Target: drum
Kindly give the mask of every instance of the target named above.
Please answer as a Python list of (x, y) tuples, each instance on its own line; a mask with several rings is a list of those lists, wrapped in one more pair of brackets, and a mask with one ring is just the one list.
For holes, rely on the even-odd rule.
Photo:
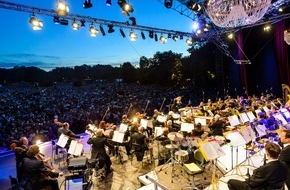
[(187, 151), (183, 150), (178, 150), (180, 151), (176, 151), (175, 154), (175, 160), (179, 162), (183, 163), (189, 160), (189, 156)]
[(181, 140), (180, 143), (180, 149), (183, 150), (187, 150), (188, 149), (190, 144), (190, 140), (189, 139), (185, 139), (185, 138)]

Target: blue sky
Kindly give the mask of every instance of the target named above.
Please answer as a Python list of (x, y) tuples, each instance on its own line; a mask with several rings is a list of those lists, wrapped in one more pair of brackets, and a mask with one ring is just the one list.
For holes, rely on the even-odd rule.
[[(185, 38), (176, 42), (169, 38), (166, 45), (149, 38), (147, 32), (145, 32), (146, 40), (143, 40), (140, 35), (140, 31), (134, 31), (138, 33), (138, 40), (133, 42), (128, 39), (129, 29), (123, 29), (127, 36), (125, 39), (120, 35), (119, 28), (114, 27), (115, 33), (107, 34), (108, 27), (103, 26), (107, 36), (98, 35), (95, 39), (89, 35), (89, 23), (86, 23), (86, 28), (81, 28), (77, 31), (73, 30), (70, 22), (68, 26), (56, 25), (53, 22), (53, 18), (48, 16), (35, 14), (44, 24), (43, 30), (37, 31), (33, 31), (28, 21), (31, 14), (12, 10), (0, 9), (0, 24), (1, 28), (0, 47), (0, 67), (5, 68), (10, 68), (17, 65), (22, 66), (36, 66), (45, 70), (50, 70), (56, 67), (71, 67), (84, 64), (91, 65), (101, 64), (117, 66), (127, 61), (133, 64), (138, 64), (140, 56), (152, 57), (158, 51), (162, 52), (171, 50), (184, 56), (188, 55), (187, 49), (189, 48), (185, 42)], [(130, 15), (135, 17), (138, 25), (160, 28), (185, 32), (192, 32), (192, 20), (171, 9), (166, 9), (163, 4), (156, 0), (130, 0), (129, 2), (134, 6), (134, 12)], [(106, 0), (92, 0), (93, 7), (85, 10), (82, 6), (84, 0), (66, 0), (70, 8), (70, 13), (97, 18), (121, 22), (129, 21), (129, 17), (122, 15), (121, 10), (116, 0), (112, 0), (112, 7), (105, 6)], [(56, 10), (56, 6), (57, 0), (48, 1), (40, 0), (9, 0), (9, 2), (18, 3), (43, 8)]]

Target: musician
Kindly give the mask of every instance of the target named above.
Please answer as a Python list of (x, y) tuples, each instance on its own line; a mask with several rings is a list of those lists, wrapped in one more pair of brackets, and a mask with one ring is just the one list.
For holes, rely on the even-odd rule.
[(131, 137), (132, 146), (134, 147), (135, 152), (137, 159), (137, 161), (142, 161), (143, 159), (144, 154), (147, 149), (148, 151), (148, 146), (147, 144), (146, 137), (143, 133), (144, 129), (143, 127), (138, 127), (138, 132), (134, 132)]
[(18, 145), (15, 144), (16, 148), (15, 146), (13, 149), (15, 153), (16, 163), (16, 169), (18, 182), (21, 182), (22, 178), (23, 169), (22, 164), (23, 159), (26, 157), (26, 153), (28, 149), (29, 142), (27, 138), (28, 137), (21, 137), (18, 143)]
[(210, 124), (209, 127), (211, 131), (210, 134), (216, 136), (216, 135), (220, 136), (223, 136), (224, 129), (225, 125), (225, 123), (222, 119), (221, 121), (220, 114), (219, 116), (218, 114), (214, 116), (214, 118)]
[(279, 160), (285, 162), (287, 164), (288, 168), (288, 175), (286, 183), (288, 189), (290, 189), (290, 145), (290, 130), (282, 130), (281, 134), (280, 132), (279, 135), (280, 139), (283, 144), (283, 148), (280, 154)]
[(201, 123), (198, 122), (194, 127), (194, 128), (191, 132), (190, 137), (196, 137), (201, 138), (201, 137), (204, 133), (204, 129), (203, 131)]
[(265, 112), (260, 112), (258, 115), (258, 122), (260, 125), (264, 125), (268, 130), (268, 124), (266, 118)]
[(46, 186), (50, 186), (52, 190), (59, 190), (58, 182), (56, 178), (54, 177), (62, 176), (63, 174), (61, 171), (60, 173), (54, 172), (49, 170), (45, 167), (44, 162), (38, 159), (37, 156), (39, 153), (39, 146), (37, 145), (33, 145), (28, 149), (27, 154), (27, 158), (23, 158), (23, 174), (22, 185), (27, 188), (33, 190), (37, 190), (41, 189)]
[(122, 123), (127, 124), (129, 125), (131, 122), (126, 114), (125, 114), (123, 115), (122, 116)]
[(277, 144), (269, 142), (265, 146), (266, 155), (268, 159), (268, 163), (267, 163), (259, 168), (258, 168), (253, 171), (253, 175), (244, 181), (242, 181), (234, 179), (230, 179), (228, 182), (228, 186), (229, 190), (265, 190), (270, 189), (268, 190), (277, 189), (282, 189), (283, 186), (288, 174), (288, 169), (286, 164), (278, 159), (281, 149)]
[[(70, 127), (69, 123), (68, 122), (64, 122), (61, 128), (58, 129), (58, 136), (59, 138), (62, 134), (68, 136), (69, 138), (65, 147), (68, 152), (68, 150), (72, 139), (79, 138), (82, 136), (77, 135), (74, 133), (69, 129)], [(56, 154), (58, 154), (58, 148), (59, 148), (57, 144), (56, 149)]]
[(111, 165), (112, 164), (110, 158), (106, 152), (105, 146), (106, 146), (112, 149), (114, 148), (114, 146), (108, 143), (107, 138), (103, 136), (103, 130), (101, 129), (97, 129), (96, 132), (96, 137), (90, 138), (88, 139), (87, 143), (92, 145), (91, 158), (92, 159), (99, 159), (99, 166), (95, 166), (102, 169), (106, 164), (105, 173), (106, 171), (106, 175), (108, 175), (112, 172)]
[(179, 109), (182, 108), (182, 98), (183, 97), (179, 96), (175, 98), (172, 106), (172, 111), (176, 113), (176, 111), (177, 113)]

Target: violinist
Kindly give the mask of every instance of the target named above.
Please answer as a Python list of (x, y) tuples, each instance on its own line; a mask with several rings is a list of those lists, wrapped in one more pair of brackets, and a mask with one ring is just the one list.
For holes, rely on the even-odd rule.
[[(58, 182), (56, 178), (55, 177), (61, 176), (64, 174), (61, 172), (59, 173), (48, 170), (45, 166), (43, 161), (42, 161), (37, 158), (39, 155), (39, 146), (37, 145), (33, 145), (28, 149), (27, 153), (27, 157), (23, 159), (23, 178), (21, 184), (25, 187), (24, 189), (28, 188), (33, 190), (37, 190), (42, 188), (46, 186), (50, 186), (52, 190), (59, 190)], [(44, 177), (44, 175), (46, 176), (48, 177)]]

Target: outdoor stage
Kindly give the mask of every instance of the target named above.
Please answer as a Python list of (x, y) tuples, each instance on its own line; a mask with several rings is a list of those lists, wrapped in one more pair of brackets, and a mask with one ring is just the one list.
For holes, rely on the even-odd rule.
[[(92, 173), (91, 177), (93, 183), (87, 188), (93, 190), (105, 190), (110, 189), (114, 190), (153, 189), (153, 185), (143, 186), (149, 183), (144, 178), (148, 175), (154, 178), (161, 184), (169, 189), (192, 189), (192, 175), (188, 175), (181, 164), (176, 164), (172, 169), (172, 164), (162, 165), (158, 166), (157, 151), (157, 146), (154, 142), (153, 151), (153, 161), (145, 163), (141, 171), (137, 171), (136, 167), (137, 163), (136, 158), (131, 161), (127, 156), (123, 147), (121, 147), (123, 158), (123, 163), (115, 156), (111, 156), (112, 166), (114, 170), (106, 179), (106, 181), (100, 181)], [(227, 155), (219, 158), (215, 165), (213, 164), (208, 164), (203, 173), (194, 176), (194, 185), (201, 188), (211, 190), (212, 173), (213, 169), (216, 169), (216, 178), (219, 178), (219, 189), (224, 190), (228, 190), (226, 182), (230, 179), (243, 179), (247, 173), (248, 170), (251, 175), (254, 168), (261, 166), (264, 162), (264, 154), (263, 150), (259, 151), (248, 159), (246, 161), (246, 152), (243, 146), (234, 147), (229, 144), (222, 146), (222, 148)], [(14, 152), (0, 156), (0, 189), (6, 190), (11, 187), (9, 177), (9, 175), (16, 177), (15, 161)], [(59, 159), (55, 160), (51, 159), (55, 168), (65, 173), (64, 177), (59, 177), (58, 179), (61, 190), (67, 190), (65, 176), (73, 175), (68, 171), (65, 161)], [(41, 143), (40, 146), (41, 153), (49, 157), (53, 158), (52, 151), (52, 146), (51, 142)], [(84, 153), (87, 158), (90, 158), (90, 146), (86, 143), (89, 136), (84, 133), (84, 137), (80, 140), (84, 145)], [(171, 176), (172, 171), (174, 171), (174, 177)], [(239, 163), (238, 167), (236, 167), (237, 163)], [(225, 171), (224, 175), (221, 173)]]

